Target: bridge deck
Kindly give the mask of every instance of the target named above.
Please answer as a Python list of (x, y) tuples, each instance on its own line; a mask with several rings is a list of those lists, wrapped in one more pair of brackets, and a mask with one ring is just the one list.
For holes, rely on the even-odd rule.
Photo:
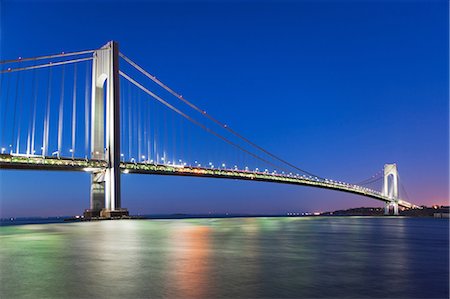
[[(168, 175), (220, 178), (258, 181), (309, 186), (346, 192), (373, 198), (385, 202), (391, 201), (388, 197), (384, 196), (380, 192), (356, 185), (301, 176), (270, 173), (229, 169), (215, 169), (199, 167), (155, 164), (121, 162), (120, 167), (123, 173), (136, 173), (145, 174)], [(0, 169), (26, 169), (49, 170), (86, 171), (88, 172), (105, 169), (107, 165), (106, 161), (96, 160), (75, 159), (33, 156), (31, 157), (0, 154)], [(399, 206), (410, 208), (415, 206), (411, 203), (401, 200), (398, 201)]]

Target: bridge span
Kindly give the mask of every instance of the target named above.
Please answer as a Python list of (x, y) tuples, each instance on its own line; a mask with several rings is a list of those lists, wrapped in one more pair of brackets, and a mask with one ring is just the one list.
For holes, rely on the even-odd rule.
[[(345, 192), (367, 197), (382, 201), (389, 204), (393, 200), (381, 192), (353, 184), (302, 175), (286, 174), (264, 171), (256, 171), (221, 168), (212, 168), (184, 165), (171, 165), (148, 163), (142, 163), (120, 162), (120, 171), (125, 174), (131, 173), (142, 174), (165, 175), (198, 177), (228, 179), (267, 182), (305, 186), (327, 189)], [(105, 171), (107, 168), (107, 162), (102, 160), (93, 160), (49, 157), (33, 156), (28, 157), (24, 156), (0, 154), (0, 168), (7, 169), (61, 170), (64, 171), (79, 171), (92, 172)], [(413, 204), (402, 200), (398, 200), (398, 206), (408, 208), (419, 208)]]

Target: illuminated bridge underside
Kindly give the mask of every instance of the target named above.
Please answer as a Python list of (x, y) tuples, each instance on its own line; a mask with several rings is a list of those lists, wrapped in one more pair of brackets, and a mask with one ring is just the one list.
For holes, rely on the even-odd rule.
[[(392, 202), (389, 198), (376, 191), (359, 186), (345, 183), (318, 179), (292, 175), (278, 174), (228, 169), (214, 169), (198, 167), (161, 165), (138, 163), (122, 163), (120, 163), (121, 172), (128, 173), (153, 174), (160, 175), (171, 175), (201, 177), (247, 180), (300, 185), (334, 190), (351, 193), (368, 197), (385, 202)], [(89, 171), (106, 169), (108, 164), (104, 161), (65, 158), (41, 157), (35, 157), (0, 155), (0, 169), (27, 169), (50, 170)], [(407, 201), (398, 200), (398, 205), (404, 207), (411, 208), (415, 206)]]

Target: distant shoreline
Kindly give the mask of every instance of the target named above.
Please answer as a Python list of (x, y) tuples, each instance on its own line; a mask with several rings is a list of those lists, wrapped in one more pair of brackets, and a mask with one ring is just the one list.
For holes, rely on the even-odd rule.
[[(102, 221), (127, 219), (136, 220), (165, 220), (188, 219), (210, 219), (217, 218), (221, 219), (232, 218), (279, 218), (283, 217), (290, 218), (319, 217), (394, 217), (392, 216), (385, 216), (383, 208), (353, 208), (355, 209), (341, 210), (331, 212), (315, 213), (297, 213), (275, 214), (181, 214), (183, 213), (173, 214), (143, 215), (134, 215), (129, 217), (125, 217), (121, 219), (92, 219), (90, 220), (84, 219), (80, 216), (35, 217), (28, 217), (6, 218), (0, 219), (0, 226), (26, 225), (31, 224), (71, 223), (76, 222)], [(420, 210), (416, 210), (400, 211), (399, 217), (430, 218), (448, 218), (449, 211), (448, 207), (441, 207), (437, 208), (424, 208)], [(446, 214), (447, 216), (440, 217), (436, 217), (436, 213)]]

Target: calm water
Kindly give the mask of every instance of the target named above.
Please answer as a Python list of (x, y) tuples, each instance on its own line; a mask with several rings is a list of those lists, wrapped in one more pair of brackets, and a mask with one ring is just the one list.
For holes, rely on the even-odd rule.
[(448, 298), (449, 262), (448, 220), (439, 219), (348, 217), (314, 217), (310, 218), (257, 218), (170, 220), (128, 220), (79, 223), (41, 224), (0, 227), (0, 298), (253, 298), (257, 297), (278, 298), (325, 298)]

